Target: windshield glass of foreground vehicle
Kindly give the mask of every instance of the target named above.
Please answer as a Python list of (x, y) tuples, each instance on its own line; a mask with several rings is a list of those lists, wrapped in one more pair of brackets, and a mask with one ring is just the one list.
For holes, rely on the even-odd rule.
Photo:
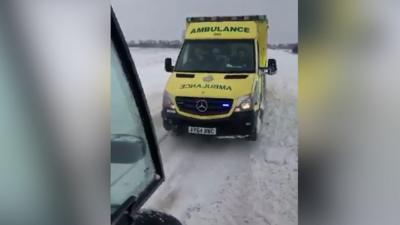
[(151, 157), (144, 129), (140, 115), (138, 111), (138, 106), (133, 96), (117, 53), (113, 45), (112, 51), (111, 86), (111, 175), (111, 194), (110, 199), (112, 213), (131, 196), (138, 197), (143, 190), (151, 183), (154, 178), (155, 170)]
[(255, 72), (255, 55), (254, 40), (186, 40), (183, 46), (177, 62), (175, 70), (182, 72), (209, 72), (232, 73), (246, 73)]

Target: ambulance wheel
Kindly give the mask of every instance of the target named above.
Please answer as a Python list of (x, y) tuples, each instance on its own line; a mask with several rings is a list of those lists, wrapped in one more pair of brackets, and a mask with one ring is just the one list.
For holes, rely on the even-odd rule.
[(163, 126), (166, 131), (170, 131), (172, 128), (172, 127), (167, 121), (163, 120)]
[(257, 141), (259, 133), (260, 133), (262, 124), (262, 120), (263, 112), (259, 111), (261, 112), (257, 113), (254, 125), (252, 131), (248, 137), (246, 139), (249, 141)]
[(182, 136), (184, 134), (183, 130), (178, 128), (179, 127), (176, 127), (172, 129), (172, 132), (174, 136)]

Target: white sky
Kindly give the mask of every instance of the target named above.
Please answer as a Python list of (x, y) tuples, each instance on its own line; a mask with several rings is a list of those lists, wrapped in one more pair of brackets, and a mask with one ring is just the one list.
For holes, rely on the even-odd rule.
[(111, 2), (127, 40), (142, 40), (146, 39), (163, 40), (168, 40), (181, 39), (185, 26), (185, 18), (189, 16), (206, 16), (239, 15), (266, 14), (270, 22), (269, 42), (275, 44), (280, 43), (297, 42), (298, 38), (298, 0), (161, 0), (157, 1), (151, 0), (112, 0)]

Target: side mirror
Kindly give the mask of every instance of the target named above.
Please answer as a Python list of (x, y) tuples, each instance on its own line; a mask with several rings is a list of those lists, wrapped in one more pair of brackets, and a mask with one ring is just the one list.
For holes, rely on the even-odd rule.
[(277, 64), (275, 59), (269, 59), (268, 62), (268, 72), (266, 72), (270, 75), (274, 75), (276, 73), (277, 69)]
[(172, 59), (170, 58), (166, 58), (165, 61), (165, 71), (168, 72), (173, 72), (174, 68), (172, 65)]
[(268, 67), (259, 67), (259, 69), (261, 73), (261, 75), (266, 76), (264, 75), (268, 74)]
[(145, 143), (142, 138), (130, 135), (120, 134), (114, 134), (111, 138), (111, 163), (116, 164), (132, 164), (138, 161), (144, 157), (146, 152), (145, 151)]

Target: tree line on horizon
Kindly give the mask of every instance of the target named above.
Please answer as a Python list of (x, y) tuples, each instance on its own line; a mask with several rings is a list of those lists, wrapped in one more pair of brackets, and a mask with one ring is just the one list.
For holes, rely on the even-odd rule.
[(143, 40), (135, 41), (131, 40), (133, 41), (128, 42), (128, 46), (131, 47), (146, 47), (151, 48), (149, 47), (156, 48), (179, 48), (183, 45), (182, 41), (178, 40)]
[[(132, 40), (128, 42), (128, 46), (131, 47), (153, 48), (181, 48), (181, 47), (183, 43), (181, 40), (154, 40), (150, 39), (148, 40), (142, 40), (136, 41)], [(279, 49), (290, 50), (294, 53), (298, 53), (298, 43), (287, 43), (281, 44), (283, 43), (279, 44), (270, 44), (269, 43), (268, 48), (273, 49)]]

